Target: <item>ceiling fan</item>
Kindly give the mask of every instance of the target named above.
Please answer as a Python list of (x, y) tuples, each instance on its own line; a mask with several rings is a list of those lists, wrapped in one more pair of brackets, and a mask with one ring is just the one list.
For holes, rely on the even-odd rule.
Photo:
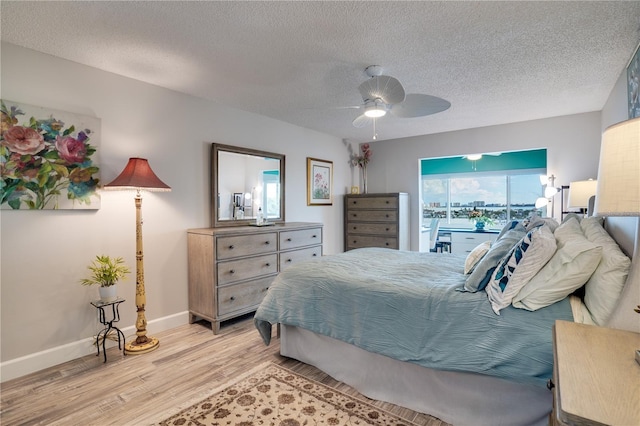
[(420, 117), (434, 114), (444, 111), (450, 107), (451, 103), (439, 97), (423, 94), (406, 94), (404, 88), (398, 79), (390, 76), (382, 75), (383, 69), (378, 65), (371, 65), (366, 68), (364, 73), (371, 78), (361, 84), (358, 89), (363, 99), (363, 104), (354, 108), (364, 108), (364, 113), (353, 120), (354, 127), (361, 128), (369, 124), (375, 125), (375, 120), (389, 113), (397, 117), (408, 118)]

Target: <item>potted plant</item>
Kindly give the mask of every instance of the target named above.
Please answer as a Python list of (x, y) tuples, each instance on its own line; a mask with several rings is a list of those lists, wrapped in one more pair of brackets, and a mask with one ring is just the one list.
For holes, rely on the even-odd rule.
[(483, 231), (486, 224), (487, 225), (492, 226), (494, 223), (493, 219), (487, 216), (482, 212), (475, 208), (469, 212), (469, 220), (475, 223), (476, 231)]
[(86, 286), (98, 284), (99, 288), (100, 297), (103, 302), (111, 302), (117, 298), (117, 281), (126, 279), (126, 275), (130, 273), (129, 268), (125, 265), (124, 261), (121, 257), (115, 258), (104, 255), (97, 255), (91, 264), (87, 268), (91, 273), (89, 277), (81, 279), (80, 283)]

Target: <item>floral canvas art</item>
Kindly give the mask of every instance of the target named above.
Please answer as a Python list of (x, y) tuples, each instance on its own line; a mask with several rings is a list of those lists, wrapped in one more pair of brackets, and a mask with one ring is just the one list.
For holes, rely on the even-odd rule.
[(23, 104), (6, 100), (0, 100), (1, 131), (0, 136), (0, 209), (100, 209), (100, 197), (97, 191), (100, 181), (97, 151), (100, 139), (100, 122), (98, 118)]
[(311, 158), (307, 158), (307, 205), (332, 205), (332, 180), (333, 162)]

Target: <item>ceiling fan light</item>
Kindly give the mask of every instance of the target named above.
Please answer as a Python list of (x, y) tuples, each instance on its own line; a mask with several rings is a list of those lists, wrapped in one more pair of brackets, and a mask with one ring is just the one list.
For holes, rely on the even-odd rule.
[(371, 118), (378, 118), (386, 115), (387, 110), (387, 106), (385, 104), (381, 99), (378, 98), (374, 100), (367, 100), (365, 103), (365, 108), (364, 115)]
[(383, 116), (386, 115), (386, 111), (383, 107), (379, 106), (375, 106), (368, 109), (366, 109), (364, 114), (368, 117), (373, 118), (378, 118)]
[(469, 154), (471, 155), (467, 155), (467, 159), (474, 161), (479, 160), (482, 158), (482, 154)]

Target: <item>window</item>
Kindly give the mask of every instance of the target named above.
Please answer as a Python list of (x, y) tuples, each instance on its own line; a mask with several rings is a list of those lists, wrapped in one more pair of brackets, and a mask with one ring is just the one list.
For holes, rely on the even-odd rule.
[[(543, 194), (543, 187), (540, 182), (539, 176), (546, 173), (546, 149), (504, 154), (486, 158), (491, 160), (480, 164), (485, 157), (474, 162), (462, 157), (421, 160), (421, 189), (423, 226), (428, 226), (432, 218), (440, 218), (442, 224), (452, 228), (470, 228), (469, 213), (476, 208), (494, 221), (493, 228), (499, 228), (509, 219), (523, 219), (531, 215), (535, 210), (535, 200)], [(547, 212), (538, 212), (543, 215)]]

